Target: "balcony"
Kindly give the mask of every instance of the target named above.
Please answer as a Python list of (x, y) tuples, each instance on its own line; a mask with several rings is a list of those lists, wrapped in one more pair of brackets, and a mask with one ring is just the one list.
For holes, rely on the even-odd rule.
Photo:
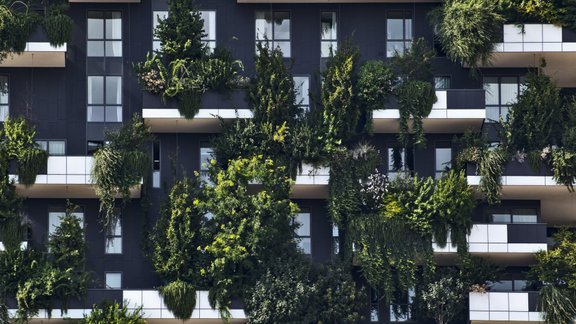
[[(27, 187), (18, 183), (18, 176), (14, 174), (9, 175), (10, 179), (16, 181), (18, 194), (28, 198), (97, 198), (92, 184), (91, 173), (93, 158), (89, 156), (50, 156), (48, 160), (46, 173), (38, 174), (34, 185)], [(131, 189), (131, 198), (140, 198), (140, 185)]]
[(537, 322), (542, 321), (541, 313), (537, 311), (538, 297), (539, 292), (492, 292), (482, 293), (470, 292), (469, 297), (470, 319), (472, 324), (477, 324), (489, 322), (518, 322), (522, 323), (529, 322)]
[[(485, 103), (485, 90), (481, 89), (451, 89), (436, 91), (437, 101), (434, 105), (431, 112), (428, 117), (424, 119), (423, 126), (426, 133), (462, 133), (468, 129), (480, 129), (486, 116)], [(392, 109), (377, 110), (373, 112), (373, 125), (375, 133), (399, 133), (399, 122), (400, 114), (398, 109), (394, 109), (395, 102), (391, 102)]]
[[(528, 162), (520, 163), (516, 161), (510, 161), (505, 168), (503, 174), (501, 181), (502, 185), (502, 200), (540, 200), (541, 213), (542, 217), (541, 221), (545, 223), (557, 225), (567, 225), (572, 223), (573, 215), (573, 211), (576, 210), (576, 195), (569, 192), (565, 186), (554, 181), (551, 170), (543, 166), (539, 170), (535, 171), (531, 168)], [(480, 182), (481, 177), (476, 174), (476, 167), (473, 165), (469, 165), (467, 171), (467, 179), (470, 186), (478, 186)]]
[(205, 93), (202, 97), (201, 108), (197, 115), (192, 119), (186, 119), (180, 114), (174, 101), (170, 101), (164, 102), (160, 96), (147, 92), (143, 92), (143, 117), (147, 125), (149, 125), (153, 133), (184, 133), (188, 132), (197, 133), (214, 133), (220, 130), (220, 122), (219, 118), (227, 119), (244, 118), (252, 118), (252, 112), (248, 109), (248, 105), (245, 99), (245, 92), (239, 90), (231, 92), (229, 96), (224, 95), (212, 92)]
[[(163, 302), (162, 298), (156, 290), (124, 290), (122, 296), (124, 301), (132, 311), (138, 307), (142, 306), (143, 317), (149, 320), (154, 319), (174, 319), (174, 315), (167, 308)], [(204, 321), (211, 319), (221, 319), (219, 312), (210, 306), (208, 296), (208, 291), (196, 291), (196, 306), (192, 314), (191, 322)], [(232, 323), (245, 323), (246, 317), (243, 310), (237, 302), (233, 301), (230, 311)], [(182, 323), (182, 321), (172, 320), (165, 323)]]
[[(543, 250), (547, 250), (547, 224), (475, 224), (467, 240), (469, 244), (469, 252), (478, 255), (486, 256), (494, 262), (512, 265), (517, 264), (524, 265), (528, 262), (534, 261), (534, 253)], [(434, 243), (433, 248), (435, 253), (449, 255), (457, 252), (456, 246), (453, 246), (450, 240), (443, 248)]]
[(330, 167), (317, 167), (307, 164), (302, 164), (302, 171), (298, 174), (292, 187), (292, 191), (291, 198), (298, 199), (324, 199), (328, 198), (328, 186), (330, 175)]
[(67, 48), (67, 44), (57, 47), (51, 46), (43, 29), (40, 26), (31, 36), (26, 45), (25, 51), (20, 54), (9, 54), (7, 58), (0, 62), (0, 67), (22, 67), (45, 68), (60, 68), (65, 67), (65, 59)]
[(576, 67), (572, 63), (576, 57), (576, 33), (568, 29), (549, 24), (524, 24), (520, 25), (510, 24), (503, 25), (503, 42), (497, 44), (494, 52), (489, 64), (483, 67), (490, 68), (516, 68), (539, 67), (543, 58), (546, 62), (546, 67), (543, 69), (546, 74), (554, 78), (560, 87), (576, 87), (576, 80), (572, 77), (576, 72)]

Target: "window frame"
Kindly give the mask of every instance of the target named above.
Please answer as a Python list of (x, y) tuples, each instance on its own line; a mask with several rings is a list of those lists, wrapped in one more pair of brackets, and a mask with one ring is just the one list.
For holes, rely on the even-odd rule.
[[(434, 175), (435, 179), (440, 179), (443, 175), (443, 174), (449, 170), (452, 166), (451, 162), (453, 158), (453, 150), (450, 144), (448, 143), (437, 143), (434, 150), (434, 168), (435, 170)], [(439, 148), (441, 150), (449, 150), (450, 154), (450, 159), (448, 162), (442, 163), (442, 165), (446, 165), (445, 167), (439, 170), (438, 167), (438, 152)]]
[[(518, 96), (522, 93), (523, 89), (523, 85), (525, 81), (525, 75), (485, 75), (482, 80), (483, 88), (486, 93), (485, 108), (487, 113), (486, 114), (485, 122), (489, 123), (494, 124), (500, 123), (500, 119), (505, 120), (509, 113), (510, 108), (517, 100)], [(516, 98), (514, 102), (502, 103), (502, 80), (506, 78), (515, 78), (517, 82), (516, 81), (517, 89)], [(485, 86), (490, 82), (486, 82), (487, 79), (494, 79), (495, 77), (498, 90), (498, 99), (497, 97), (498, 104), (488, 104), (488, 97), (489, 89)], [(498, 109), (499, 120), (494, 120), (488, 117), (488, 113), (490, 109)], [(503, 115), (503, 111), (507, 112)]]
[[(335, 53), (338, 49), (338, 44), (339, 46), (338, 39), (339, 34), (338, 21), (339, 19), (337, 11), (333, 11), (327, 10), (326, 11), (322, 10), (320, 13), (320, 58), (325, 59), (330, 57), (330, 52)], [(324, 35), (322, 23), (323, 22), (322, 18), (324, 14), (331, 14), (334, 19), (333, 24), (335, 27), (335, 38), (324, 38)], [(333, 50), (328, 53), (323, 53), (323, 44), (330, 44), (328, 48)]]
[[(214, 34), (212, 39), (209, 31), (204, 30), (206, 36), (202, 37), (202, 41), (206, 46), (210, 53), (213, 53), (217, 45), (218, 18), (217, 9), (205, 9), (199, 11), (203, 20), (206, 21), (203, 17), (204, 13), (214, 13)], [(156, 10), (152, 12), (152, 51), (157, 52), (161, 51), (161, 42), (159, 38), (155, 36), (155, 31), (158, 24), (160, 20), (166, 19), (168, 17), (169, 11), (165, 10)]]
[[(124, 103), (124, 79), (122, 75), (86, 75), (87, 85), (87, 95), (86, 100), (87, 104), (86, 117), (86, 123), (123, 123)], [(90, 78), (102, 78), (102, 95), (103, 99), (102, 103), (90, 103)], [(110, 78), (118, 78), (119, 84), (120, 103), (107, 103), (108, 90), (107, 88)], [(103, 120), (89, 120), (91, 115), (89, 112), (91, 108), (93, 110), (97, 108), (102, 109)], [(108, 120), (108, 108), (114, 108), (116, 112), (116, 117), (120, 117), (115, 120)], [(117, 109), (121, 110), (119, 116), (118, 113)]]
[[(108, 290), (122, 290), (123, 284), (123, 272), (121, 271), (105, 271), (104, 274), (104, 281), (105, 289)], [(109, 286), (108, 284), (107, 275), (109, 274), (120, 275), (120, 286), (117, 288)]]
[[(309, 75), (301, 75), (295, 74), (293, 76), (295, 95), (296, 93), (296, 100), (295, 104), (300, 108), (302, 112), (306, 112), (310, 111), (311, 104), (310, 100), (311, 86), (311, 76)], [(302, 98), (307, 100), (307, 104), (304, 104), (301, 102), (305, 100), (298, 101), (298, 94), (302, 91), (297, 89), (300, 87), (297, 84), (297, 78), (302, 79), (306, 79), (306, 80), (308, 87), (307, 91), (308, 90), (306, 94), (299, 94)], [(303, 81), (302, 84), (304, 83)]]
[[(507, 208), (495, 208), (486, 210), (487, 220), (489, 224), (503, 224), (501, 225), (510, 224), (538, 224), (540, 219), (540, 212), (538, 208), (532, 207), (533, 208), (527, 207), (523, 208), (513, 207)], [(523, 222), (515, 220), (515, 216), (535, 216), (536, 218), (535, 222)], [(507, 221), (495, 222), (493, 215), (509, 216), (509, 220)], [(530, 215), (526, 214), (516, 214), (517, 212), (522, 210), (524, 211), (529, 210), (535, 213)]]
[[(0, 74), (0, 97), (4, 96), (6, 99), (6, 103), (4, 103), (0, 102), (0, 122), (4, 122), (9, 116), (10, 108), (10, 79), (9, 75), (5, 74)], [(4, 95), (2, 95), (3, 92), (1, 87), (3, 78), (4, 80), (5, 78), (6, 89)], [(6, 113), (1, 113), (4, 112)]]
[[(116, 226), (119, 226), (119, 234), (116, 232), (117, 228), (114, 228), (112, 233), (105, 231), (104, 254), (109, 255), (119, 255), (123, 254), (123, 233), (124, 229), (123, 222), (123, 217), (119, 216), (117, 222)], [(110, 245), (109, 243), (111, 239), (113, 243), (116, 239), (120, 239), (120, 243), (119, 252), (112, 252), (108, 249), (112, 246), (115, 250), (114, 245), (114, 244)]]
[[(48, 224), (47, 229), (48, 233), (47, 238), (49, 240), (55, 231), (57, 227), (61, 224), (62, 217), (66, 216), (66, 211), (62, 209), (53, 209), (48, 211)], [(86, 225), (85, 221), (86, 215), (83, 209), (80, 208), (79, 211), (72, 212), (71, 215), (75, 216), (75, 217), (79, 218), (83, 233), (85, 236), (85, 231)], [(51, 214), (58, 214), (58, 225), (54, 226), (54, 225), (51, 221)]]
[[(309, 209), (302, 208), (293, 220), (293, 224), (298, 224), (302, 225), (295, 229), (295, 236), (297, 239), (297, 244), (300, 249), (304, 255), (310, 256), (313, 254), (312, 233), (312, 214)], [(299, 231), (304, 224), (298, 222), (299, 215), (308, 215), (308, 231), (307, 235), (300, 235)], [(309, 250), (309, 254), (302, 243), (306, 241), (307, 239), (310, 247)]]
[[(256, 54), (258, 54), (257, 45), (260, 43), (267, 43), (269, 49), (274, 49), (278, 48), (283, 49), (277, 45), (277, 43), (288, 43), (288, 53), (282, 49), (283, 57), (286, 58), (292, 58), (292, 38), (293, 34), (292, 27), (292, 14), (291, 10), (274, 10), (270, 9), (268, 10), (256, 10), (254, 17), (255, 44), (255, 48)], [(280, 13), (287, 13), (288, 15), (289, 26), (288, 30), (289, 38), (285, 39), (277, 39), (275, 36), (275, 31), (276, 29), (274, 21), (275, 21), (275, 15)], [(267, 12), (271, 16), (270, 24), (271, 30), (270, 28), (271, 39), (259, 39), (259, 32), (257, 27), (258, 13), (264, 13), (264, 17)], [(268, 21), (265, 22), (268, 24)]]
[[(406, 50), (410, 48), (414, 40), (414, 10), (391, 10), (386, 13), (386, 57), (389, 58), (393, 57), (397, 54), (402, 55)], [(396, 38), (389, 38), (389, 26), (388, 21), (391, 19), (400, 19), (398, 18), (389, 18), (393, 14), (398, 14), (399, 12), (402, 16), (402, 31), (403, 37), (402, 39)], [(402, 52), (395, 50), (397, 49), (392, 50), (390, 43), (398, 43), (402, 41)], [(407, 20), (410, 20), (410, 24), (411, 34), (408, 39), (408, 37), (406, 28), (407, 24)], [(409, 13), (409, 18), (407, 18)]]
[[(45, 150), (47, 152), (49, 156), (66, 156), (66, 154), (67, 140), (65, 139), (58, 140), (42, 139), (36, 139), (35, 142), (39, 145), (41, 149)], [(60, 142), (64, 143), (64, 150), (63, 154), (53, 154), (50, 149), (51, 145), (51, 143), (55, 143), (53, 142)], [(44, 143), (46, 148), (45, 149), (43, 148), (41, 143)]]
[[(118, 10), (88, 10), (86, 16), (86, 57), (93, 58), (99, 58), (103, 57), (112, 58), (122, 58), (124, 55), (124, 50), (123, 48), (124, 44), (123, 39), (124, 27), (123, 25), (124, 21), (122, 11)], [(107, 38), (107, 27), (106, 20), (113, 20), (112, 14), (117, 13), (120, 15), (120, 38)], [(101, 19), (103, 24), (102, 29), (102, 38), (90, 38), (89, 33), (89, 19)], [(90, 55), (89, 50), (89, 44), (92, 42), (102, 42), (102, 47), (103, 55)], [(107, 55), (108, 43), (112, 43), (115, 42), (120, 42), (120, 55)], [(90, 18), (90, 14), (100, 14), (103, 18)]]

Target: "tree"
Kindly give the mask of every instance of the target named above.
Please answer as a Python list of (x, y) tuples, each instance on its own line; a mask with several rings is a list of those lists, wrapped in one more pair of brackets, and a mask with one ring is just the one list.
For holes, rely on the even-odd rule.
[(469, 291), (459, 279), (449, 277), (445, 277), (428, 284), (422, 292), (421, 297), (428, 315), (435, 320), (437, 324), (447, 324), (457, 315), (464, 306), (466, 296), (464, 295)]
[(129, 312), (127, 305), (121, 306), (117, 303), (104, 302), (100, 305), (94, 305), (89, 315), (84, 315), (84, 318), (79, 322), (82, 324), (101, 324), (105, 323), (110, 324), (145, 324), (146, 320), (143, 319), (141, 306), (133, 311)]

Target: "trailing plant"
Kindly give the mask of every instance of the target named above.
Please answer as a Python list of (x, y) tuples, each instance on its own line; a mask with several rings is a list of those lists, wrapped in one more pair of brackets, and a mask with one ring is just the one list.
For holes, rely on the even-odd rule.
[(73, 27), (73, 22), (71, 18), (63, 13), (59, 10), (53, 8), (43, 22), (43, 25), (47, 35), (49, 41), (52, 46), (61, 46), (71, 41), (72, 37)]
[(149, 169), (150, 165), (147, 150), (147, 144), (151, 137), (149, 129), (136, 113), (129, 123), (123, 125), (119, 130), (105, 133), (105, 137), (107, 144), (97, 150), (94, 155), (94, 161), (91, 174), (95, 187), (96, 194), (99, 198), (102, 224), (109, 230), (113, 229), (119, 217), (115, 211), (117, 197), (121, 199), (123, 205), (130, 199), (130, 189), (139, 184)]
[(356, 132), (361, 112), (356, 98), (355, 89), (357, 63), (359, 56), (359, 50), (348, 41), (339, 47), (338, 51), (327, 60), (326, 67), (323, 73), (324, 80), (321, 92), (321, 99), (324, 111), (324, 120), (323, 124), (326, 133), (325, 138), (325, 142), (329, 151), (336, 149), (338, 145), (350, 143), (356, 136)]
[(391, 67), (395, 72), (401, 82), (414, 81), (422, 81), (433, 82), (432, 64), (432, 60), (435, 56), (435, 52), (423, 38), (419, 38), (414, 40), (410, 48), (401, 54), (398, 53), (391, 58)]
[(437, 100), (434, 87), (430, 82), (420, 81), (409, 81), (402, 84), (398, 89), (398, 97), (400, 117), (400, 132), (398, 136), (399, 141), (405, 145), (409, 145), (409, 139), (408, 134), (410, 134), (409, 121), (412, 120), (413, 144), (420, 146), (425, 146), (426, 140), (423, 125), (423, 119), (429, 115), (432, 109), (433, 105)]
[(575, 298), (574, 291), (561, 288), (551, 284), (547, 284), (540, 289), (539, 298), (539, 309), (543, 314), (543, 319), (546, 324), (566, 324), (573, 323), (574, 319), (576, 316), (576, 306), (574, 303)]
[(435, 242), (442, 247), (446, 246), (448, 233), (450, 233), (451, 242), (457, 246), (460, 252), (467, 252), (467, 237), (470, 233), (472, 228), (472, 212), (476, 204), (472, 189), (468, 184), (466, 174), (464, 170), (460, 171), (450, 170), (437, 182), (432, 197), (432, 207), (435, 212), (435, 216), (432, 225)]
[(438, 7), (431, 15), (431, 20), (436, 32), (436, 36), (448, 58), (455, 62), (475, 68), (481, 64), (484, 65), (488, 63), (494, 49), (495, 44), (500, 37), (501, 31), (501, 26), (504, 21), (503, 16), (498, 12), (497, 2), (489, 0), (451, 0), (445, 2), (443, 6)]
[[(219, 309), (223, 318), (229, 318), (229, 306), (233, 296), (244, 297), (247, 291), (252, 287), (263, 270), (276, 261), (278, 256), (288, 257), (297, 253), (294, 232), (296, 226), (293, 221), (298, 208), (289, 198), (291, 180), (285, 176), (284, 167), (276, 165), (273, 161), (258, 155), (249, 159), (244, 158), (230, 161), (226, 169), (219, 169), (212, 165), (210, 169), (211, 179), (214, 185), (206, 185), (207, 195), (207, 208), (213, 215), (212, 223), (215, 230), (212, 240), (205, 248), (206, 253), (211, 257), (211, 263), (205, 272), (211, 277), (211, 286), (209, 296), (211, 305)], [(248, 185), (254, 182), (261, 183), (262, 190), (255, 194), (248, 191)]]
[(576, 181), (576, 151), (569, 151), (565, 149), (553, 149), (551, 155), (551, 161), (553, 173), (553, 179), (558, 183), (560, 183), (566, 186), (570, 192), (574, 192), (574, 184)]
[(0, 62), (6, 58), (11, 53), (20, 54), (25, 50), (27, 41), (32, 33), (39, 18), (30, 11), (28, 5), (20, 1), (15, 1), (11, 0), (0, 3)]
[(371, 131), (371, 115), (374, 110), (385, 109), (385, 106), (390, 97), (393, 93), (393, 88), (396, 82), (396, 78), (391, 68), (384, 61), (366, 61), (360, 69), (358, 79), (358, 99), (362, 107), (362, 113), (367, 121), (366, 126), (367, 131)]
[(85, 324), (100, 324), (104, 323), (115, 324), (145, 324), (146, 322), (142, 314), (142, 306), (132, 311), (128, 310), (128, 305), (125, 304), (121, 306), (118, 303), (104, 302), (100, 305), (93, 305), (92, 311), (81, 320), (80, 323)]
[(179, 280), (175, 280), (164, 286), (160, 287), (159, 292), (162, 297), (165, 304), (169, 310), (173, 313), (176, 318), (184, 320), (186, 319), (190, 319), (196, 304), (196, 287), (190, 283)]

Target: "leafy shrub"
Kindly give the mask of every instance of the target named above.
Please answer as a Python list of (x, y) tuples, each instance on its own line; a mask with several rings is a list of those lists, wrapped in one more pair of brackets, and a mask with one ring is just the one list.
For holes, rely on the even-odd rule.
[(58, 13), (48, 15), (44, 20), (43, 24), (49, 41), (52, 46), (61, 46), (68, 42), (70, 42), (72, 38), (73, 24), (73, 20), (67, 15)]
[(169, 310), (173, 313), (176, 318), (184, 320), (190, 319), (196, 304), (196, 288), (191, 284), (180, 280), (176, 280), (167, 284), (167, 285), (160, 287), (159, 292), (162, 297), (164, 302)]
[(133, 311), (129, 311), (127, 305), (120, 306), (118, 303), (104, 302), (99, 306), (94, 304), (90, 315), (84, 315), (84, 318), (79, 322), (82, 324), (144, 324), (146, 323), (142, 316), (142, 308), (141, 306)]

